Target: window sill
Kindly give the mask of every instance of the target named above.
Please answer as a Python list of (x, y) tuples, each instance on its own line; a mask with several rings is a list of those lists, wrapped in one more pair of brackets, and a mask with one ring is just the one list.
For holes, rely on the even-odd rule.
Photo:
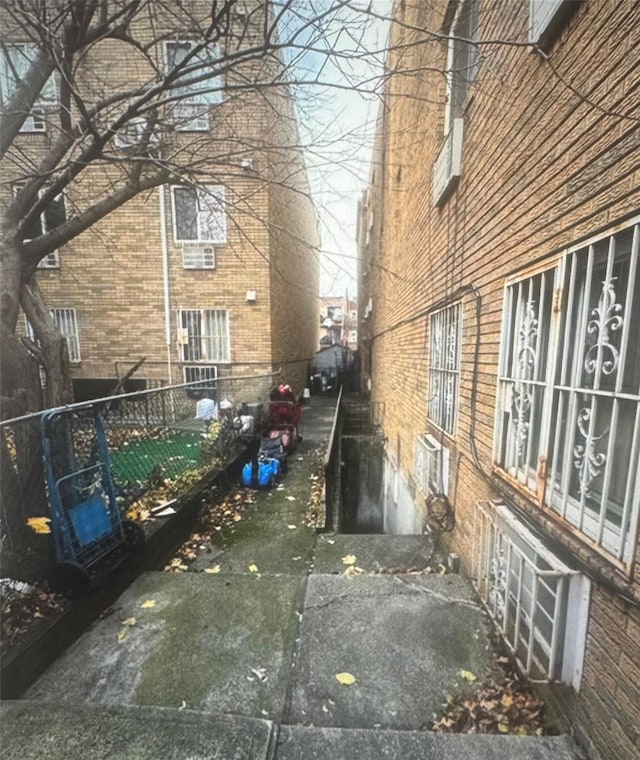
[(549, 542), (551, 550), (560, 556), (569, 558), (586, 575), (612, 590), (634, 604), (640, 604), (640, 588), (632, 582), (634, 560), (627, 567), (602, 553), (590, 544), (588, 537), (578, 535), (574, 528), (548, 507), (539, 505), (535, 495), (519, 483), (515, 482), (494, 464), (492, 482), (494, 488), (500, 496), (513, 505), (541, 532)]

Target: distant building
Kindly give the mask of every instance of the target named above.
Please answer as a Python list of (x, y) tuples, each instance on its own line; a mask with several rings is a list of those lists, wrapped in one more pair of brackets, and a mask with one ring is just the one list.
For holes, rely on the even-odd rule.
[(320, 338), (319, 343), (321, 347), (331, 346), (336, 344), (348, 346), (353, 351), (357, 350), (358, 344), (358, 325), (357, 300), (346, 297), (327, 296), (319, 298), (320, 312)]

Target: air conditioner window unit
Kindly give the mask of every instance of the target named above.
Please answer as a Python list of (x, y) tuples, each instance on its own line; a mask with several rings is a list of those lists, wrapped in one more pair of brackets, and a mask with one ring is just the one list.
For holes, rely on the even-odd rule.
[(415, 450), (415, 473), (418, 488), (426, 495), (433, 494), (448, 494), (449, 486), (450, 452), (444, 447), (430, 434), (416, 437)]
[(20, 130), (22, 132), (45, 132), (46, 130), (45, 112), (41, 109), (34, 109), (25, 120)]
[(209, 116), (206, 105), (202, 104), (186, 103), (178, 103), (174, 109), (174, 117), (177, 131), (209, 131)]
[(51, 269), (60, 267), (59, 256), (57, 251), (55, 251), (49, 254), (48, 254), (42, 259), (40, 261), (37, 266), (40, 269)]
[(183, 268), (188, 269), (211, 269), (215, 268), (215, 252), (214, 247), (210, 245), (194, 244), (184, 244), (182, 251)]

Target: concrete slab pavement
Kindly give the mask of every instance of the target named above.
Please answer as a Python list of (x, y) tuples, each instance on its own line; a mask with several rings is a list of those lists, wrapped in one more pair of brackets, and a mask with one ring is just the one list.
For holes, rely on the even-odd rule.
[(0, 714), (2, 721), (2, 741), (0, 756), (3, 760), (124, 760), (266, 760), (271, 756), (273, 724), (269, 721), (222, 714), (211, 716), (188, 710), (77, 705), (71, 710), (65, 705), (25, 701), (3, 703)]
[[(462, 691), (471, 686), (460, 674), (461, 670), (472, 672), (480, 681), (489, 674), (494, 662), (489, 646), (489, 630), (484, 614), (474, 601), (469, 583), (458, 576), (397, 576), (383, 575), (354, 577), (311, 575), (302, 614), (299, 647), (293, 681), (291, 706), (285, 715), (285, 723), (356, 728), (421, 729), (452, 693)], [(342, 685), (335, 677), (340, 672), (352, 673), (356, 680), (353, 685)]]
[(314, 563), (314, 571), (319, 574), (339, 574), (344, 572), (345, 568), (342, 558), (347, 555), (355, 556), (355, 565), (368, 573), (383, 572), (423, 571), (429, 564), (433, 553), (433, 539), (427, 535), (390, 535), (330, 534), (319, 534), (316, 545)]
[(73, 705), (91, 703), (110, 705), (151, 705), (177, 708), (181, 706), (207, 713), (227, 712), (251, 717), (280, 719), (283, 709), (297, 625), (297, 612), (302, 600), (300, 579), (289, 576), (264, 576), (249, 572), (245, 575), (172, 574), (152, 573), (143, 576), (120, 598), (115, 612), (84, 635), (27, 692), (27, 698)]

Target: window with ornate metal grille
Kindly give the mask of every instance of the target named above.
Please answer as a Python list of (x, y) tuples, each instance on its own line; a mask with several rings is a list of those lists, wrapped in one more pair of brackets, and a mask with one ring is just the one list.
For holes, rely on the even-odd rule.
[(615, 231), (567, 251), (551, 268), (507, 284), (503, 317), (494, 460), (505, 475), (531, 491), (540, 504), (561, 516), (575, 533), (626, 570), (633, 562), (640, 510), (640, 340), (634, 326), (640, 325), (640, 277), (638, 273), (640, 226), (639, 217)]

